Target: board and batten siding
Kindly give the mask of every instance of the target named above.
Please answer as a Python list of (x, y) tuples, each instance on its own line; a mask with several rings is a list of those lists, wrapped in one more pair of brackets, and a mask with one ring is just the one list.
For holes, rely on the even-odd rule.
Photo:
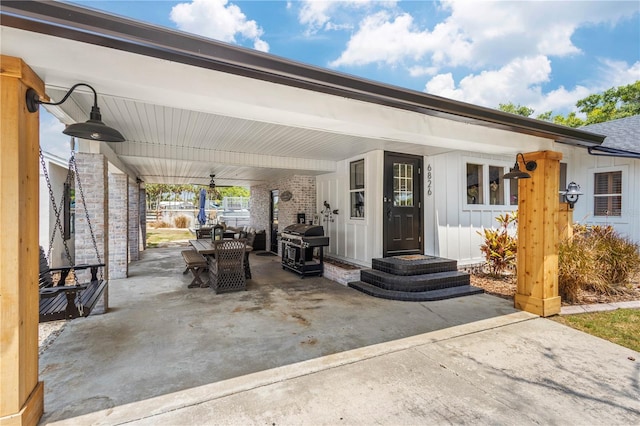
[[(470, 163), (484, 166), (483, 190), (485, 194), (489, 194), (488, 166), (504, 167), (505, 173), (513, 166), (514, 160), (513, 156), (487, 155), (458, 151), (447, 153), (425, 157), (424, 165), (425, 193), (425, 254), (439, 256), (458, 260), (460, 265), (479, 263), (484, 260), (479, 248), (484, 239), (477, 233), (484, 228), (494, 228), (499, 226), (495, 219), (498, 215), (517, 210), (517, 206), (506, 205), (490, 205), (486, 196), (483, 204), (468, 204), (466, 200), (466, 164)], [(507, 189), (504, 197), (507, 204), (509, 199)]]
[[(316, 180), (317, 200), (317, 210), (319, 214), (319, 224), (324, 226), (325, 234), (330, 237), (330, 245), (324, 251), (331, 256), (364, 266), (371, 266), (371, 258), (382, 257), (382, 175), (384, 156), (384, 151), (372, 151), (365, 154), (344, 160), (338, 163), (336, 172), (318, 176)], [(350, 162), (365, 159), (365, 218), (352, 218), (350, 216), (350, 185), (349, 178)], [(338, 209), (338, 215), (332, 215), (333, 221), (328, 220), (322, 214), (324, 207), (324, 201), (328, 202), (333, 210)]]
[[(640, 244), (640, 160), (620, 157), (597, 156), (589, 155), (586, 149), (567, 147), (562, 146), (560, 150), (563, 154), (563, 162), (567, 162), (567, 183), (573, 181), (579, 185), (583, 194), (574, 207), (573, 218), (576, 223), (595, 225), (612, 225), (619, 234), (629, 238), (635, 242)], [(599, 173), (615, 172), (622, 171), (622, 211), (621, 216), (594, 216), (594, 174)]]

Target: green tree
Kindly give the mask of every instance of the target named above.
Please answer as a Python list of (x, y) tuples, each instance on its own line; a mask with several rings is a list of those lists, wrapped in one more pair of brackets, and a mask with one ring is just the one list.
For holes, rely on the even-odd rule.
[[(575, 128), (586, 125), (609, 121), (640, 114), (640, 80), (625, 86), (613, 87), (601, 93), (590, 95), (576, 102), (576, 106), (579, 112), (587, 115), (585, 120), (578, 117), (576, 112), (572, 112), (565, 116), (560, 114), (554, 115), (552, 111), (546, 111), (536, 116), (537, 119)], [(516, 105), (511, 102), (506, 104), (499, 104), (498, 110), (529, 117), (534, 113), (534, 109), (524, 106)]]
[(585, 113), (587, 117), (586, 124), (591, 124), (609, 121), (640, 114), (640, 79), (632, 84), (609, 89), (600, 94), (592, 94), (583, 99), (579, 100), (576, 105), (580, 112)]
[(561, 115), (556, 115), (552, 118), (553, 123), (566, 126), (576, 128), (585, 125), (585, 121), (576, 116), (576, 112), (570, 112), (566, 117)]
[(250, 193), (249, 189), (244, 187), (234, 186), (229, 187), (225, 187), (219, 188), (219, 193), (221, 198), (228, 197), (249, 197)]
[(525, 106), (521, 106), (520, 104), (516, 105), (511, 102), (505, 104), (500, 103), (498, 109), (502, 111), (522, 116), (529, 117), (534, 113), (534, 109)]

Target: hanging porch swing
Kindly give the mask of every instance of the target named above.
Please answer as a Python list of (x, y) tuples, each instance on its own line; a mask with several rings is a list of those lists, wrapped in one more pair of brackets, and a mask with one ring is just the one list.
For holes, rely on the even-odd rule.
[[(40, 148), (40, 159), (43, 172), (47, 185), (52, 209), (55, 216), (55, 225), (50, 237), (47, 257), (40, 246), (39, 285), (40, 290), (39, 317), (39, 322), (85, 317), (89, 315), (108, 286), (108, 282), (104, 278), (104, 268), (98, 248), (92, 224), (86, 206), (85, 198), (75, 158), (75, 138), (71, 138), (71, 154), (68, 165), (68, 171), (59, 205), (56, 200), (42, 150)], [(81, 202), (84, 208), (86, 220), (95, 252), (96, 264), (89, 264), (75, 265), (68, 243), (70, 236), (69, 230), (71, 193), (70, 188), (75, 184), (79, 190)], [(74, 266), (50, 267), (47, 259), (51, 259), (51, 255), (57, 231), (60, 233), (67, 262)], [(88, 282), (80, 283), (78, 276), (78, 271), (89, 270), (92, 276)], [(53, 273), (60, 274), (55, 283)], [(64, 216), (65, 227), (62, 223), (60, 215)]]

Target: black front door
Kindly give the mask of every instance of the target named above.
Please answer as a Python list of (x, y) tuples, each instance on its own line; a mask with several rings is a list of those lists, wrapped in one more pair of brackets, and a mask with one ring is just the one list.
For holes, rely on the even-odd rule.
[(422, 237), (422, 183), (421, 179), (422, 157), (397, 153), (385, 152), (384, 173), (384, 188), (383, 253), (384, 257), (407, 254), (422, 254), (423, 250)]

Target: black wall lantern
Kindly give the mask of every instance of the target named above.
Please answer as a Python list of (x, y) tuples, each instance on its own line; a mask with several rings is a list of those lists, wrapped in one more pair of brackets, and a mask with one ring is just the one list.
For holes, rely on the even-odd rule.
[(575, 204), (578, 200), (579, 196), (584, 194), (580, 190), (580, 186), (574, 182), (570, 182), (566, 190), (560, 192), (564, 197), (570, 208), (573, 208)]
[(65, 95), (60, 102), (53, 103), (41, 101), (37, 93), (34, 89), (28, 88), (26, 95), (26, 104), (29, 112), (34, 113), (38, 110), (40, 104), (49, 105), (59, 105), (65, 102), (74, 90), (79, 86), (85, 86), (92, 90), (94, 95), (94, 104), (91, 110), (90, 118), (87, 122), (68, 125), (63, 132), (64, 134), (90, 140), (94, 140), (108, 142), (124, 142), (125, 138), (119, 131), (104, 124), (101, 120), (101, 115), (100, 110), (97, 104), (97, 94), (94, 88), (86, 84), (80, 83), (73, 86)]
[(516, 155), (516, 161), (514, 167), (510, 169), (510, 172), (505, 174), (502, 179), (522, 179), (529, 178), (532, 176), (526, 172), (520, 171), (518, 160), (518, 156), (522, 157), (522, 161), (525, 166), (526, 170), (531, 172), (537, 169), (537, 164), (534, 160), (527, 162), (521, 152)]

